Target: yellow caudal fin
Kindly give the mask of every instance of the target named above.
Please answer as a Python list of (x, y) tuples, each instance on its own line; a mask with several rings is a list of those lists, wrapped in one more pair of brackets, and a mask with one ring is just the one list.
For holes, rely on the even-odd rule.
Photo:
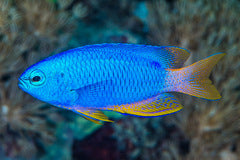
[(175, 77), (176, 79), (174, 83), (174, 91), (183, 93), (197, 97), (212, 100), (216, 100), (221, 98), (220, 94), (212, 83), (212, 82), (209, 78), (209, 76), (213, 68), (217, 63), (225, 54), (226, 53), (218, 53), (197, 62), (189, 66), (183, 68), (177, 69), (169, 69), (167, 70), (172, 72), (173, 78)]

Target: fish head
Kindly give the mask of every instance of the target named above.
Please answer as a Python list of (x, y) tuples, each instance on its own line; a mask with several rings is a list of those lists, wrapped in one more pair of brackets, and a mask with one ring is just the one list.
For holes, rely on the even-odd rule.
[(31, 66), (22, 73), (18, 80), (18, 84), (19, 88), (36, 98), (45, 102), (52, 104), (53, 101), (55, 101), (59, 100), (60, 95), (61, 91), (59, 91), (59, 86), (58, 88), (61, 79), (58, 78), (57, 74), (59, 74), (59, 71), (57, 71), (52, 63), (47, 61), (43, 61), (38, 63)]

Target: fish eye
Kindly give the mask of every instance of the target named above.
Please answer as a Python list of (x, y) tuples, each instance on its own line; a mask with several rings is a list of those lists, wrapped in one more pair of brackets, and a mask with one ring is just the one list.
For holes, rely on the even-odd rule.
[(38, 82), (42, 79), (41, 78), (40, 76), (36, 76), (32, 78), (32, 81), (34, 82)]
[(33, 85), (37, 86), (41, 85), (45, 82), (46, 78), (44, 73), (38, 69), (36, 70), (35, 70), (31, 73), (30, 78), (30, 83)]

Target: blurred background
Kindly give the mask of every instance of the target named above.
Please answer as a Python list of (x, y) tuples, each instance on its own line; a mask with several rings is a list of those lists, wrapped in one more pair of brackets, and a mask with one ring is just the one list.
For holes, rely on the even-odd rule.
[[(13, 160), (17, 159), (22, 160), (26, 159), (87, 160), (176, 160), (239, 160), (240, 154), (240, 41), (240, 0), (217, 0), (213, 1), (207, 0), (0, 0), (0, 159)], [(117, 42), (159, 45), (173, 45), (183, 47), (191, 51), (192, 55), (187, 63), (190, 64), (217, 52), (226, 52), (227, 54), (218, 64), (212, 72), (211, 78), (223, 97), (220, 101), (207, 101), (179, 94), (179, 98), (184, 107), (182, 111), (168, 116), (150, 119), (120, 115), (115, 113), (108, 113), (109, 117), (117, 122), (98, 125), (86, 120), (72, 112), (54, 107), (39, 101), (26, 94), (17, 87), (17, 77), (29, 66), (51, 55), (73, 48), (89, 44), (104, 43), (115, 43)]]

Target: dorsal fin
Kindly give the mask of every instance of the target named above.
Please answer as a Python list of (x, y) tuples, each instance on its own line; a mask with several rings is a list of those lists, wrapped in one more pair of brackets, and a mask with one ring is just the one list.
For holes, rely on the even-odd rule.
[(102, 44), (90, 45), (78, 48), (81, 49), (95, 50), (93, 51), (99, 50), (107, 52), (109, 56), (112, 54), (130, 54), (134, 56), (137, 56), (152, 60), (157, 62), (164, 68), (173, 69), (182, 67), (184, 63), (188, 58), (190, 54), (186, 49), (180, 47), (170, 46), (159, 46), (143, 45), (135, 44), (115, 43), (105, 43), (107, 44)]
[(171, 68), (181, 68), (187, 59), (189, 58), (190, 54), (187, 50), (182, 48), (171, 46), (165, 46), (167, 47), (163, 47), (159, 50), (161, 50), (161, 52), (160, 56), (163, 57), (161, 62), (165, 65), (165, 67), (170, 69)]

